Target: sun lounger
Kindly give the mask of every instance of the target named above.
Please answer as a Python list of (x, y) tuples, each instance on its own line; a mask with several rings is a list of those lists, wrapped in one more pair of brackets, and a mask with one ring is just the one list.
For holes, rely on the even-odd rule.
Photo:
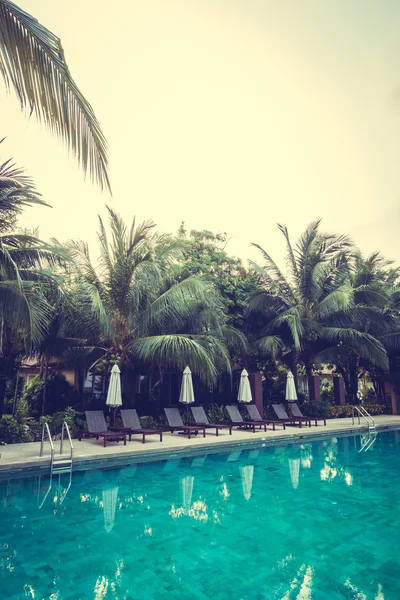
[(297, 403), (290, 403), (290, 409), (292, 413), (292, 415), (296, 418), (308, 418), (311, 420), (315, 422), (315, 426), (319, 425), (318, 424), (318, 421), (323, 421), (325, 426), (326, 426), (326, 419), (321, 417), (309, 416), (311, 417), (305, 417), (302, 413)]
[(160, 442), (162, 442), (162, 430), (150, 429), (146, 429), (142, 428), (139, 417), (135, 409), (124, 409), (120, 411), (124, 427), (128, 429), (131, 434), (142, 434), (142, 443), (145, 443), (146, 435), (159, 435), (160, 439)]
[(212, 424), (210, 423), (203, 407), (191, 407), (191, 411), (193, 415), (195, 421), (194, 425), (202, 425), (208, 428), (215, 428), (217, 437), (219, 434), (219, 430), (225, 429), (229, 429), (229, 434), (232, 435), (232, 429), (233, 425), (229, 424)]
[(203, 433), (203, 437), (207, 436), (206, 435), (206, 427), (203, 425), (198, 425), (194, 426), (184, 425), (180, 414), (178, 408), (163, 408), (169, 425), (164, 425), (163, 428), (173, 433), (175, 431), (183, 433), (188, 436), (188, 439), (190, 439), (192, 434), (196, 434), (200, 431), (204, 432)]
[(302, 423), (308, 424), (311, 428), (311, 422), (309, 418), (303, 417), (304, 418), (296, 417), (291, 417), (287, 414), (283, 405), (281, 404), (271, 404), (272, 407), (279, 421), (283, 423), (293, 425), (298, 425), (301, 429)]
[(242, 417), (239, 411), (237, 406), (233, 405), (229, 405), (225, 407), (226, 409), (232, 425), (248, 430), (250, 430), (255, 433), (256, 428), (264, 428), (264, 431), (266, 431), (266, 424), (264, 423), (252, 421), (245, 421)]
[(124, 445), (126, 445), (127, 432), (123, 430), (107, 430), (106, 422), (103, 411), (85, 411), (86, 420), (88, 428), (88, 431), (79, 430), (78, 435), (79, 442), (84, 437), (93, 437), (97, 439), (103, 438), (104, 442), (104, 447), (106, 447), (108, 441), (124, 441)]
[(246, 404), (246, 408), (248, 413), (251, 420), (257, 422), (264, 423), (267, 425), (272, 424), (273, 428), (274, 431), (275, 429), (275, 424), (279, 424), (283, 426), (283, 430), (284, 429), (286, 428), (285, 423), (272, 419), (263, 419), (260, 414), (255, 404)]

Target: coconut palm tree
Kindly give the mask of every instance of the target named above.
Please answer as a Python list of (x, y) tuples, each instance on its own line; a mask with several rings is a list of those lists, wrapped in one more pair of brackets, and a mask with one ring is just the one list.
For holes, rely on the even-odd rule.
[(29, 351), (33, 345), (39, 342), (47, 328), (51, 314), (51, 308), (45, 296), (45, 288), (54, 287), (55, 281), (51, 274), (43, 269), (58, 262), (60, 256), (53, 249), (39, 240), (36, 236), (29, 233), (14, 233), (9, 231), (23, 207), (34, 204), (44, 204), (29, 178), (9, 160), (0, 167), (0, 340), (0, 416), (3, 407), (6, 378), (12, 373), (18, 355)]
[[(381, 342), (371, 333), (361, 330), (354, 323), (368, 317), (373, 318), (373, 307), (366, 307), (357, 301), (357, 291), (351, 283), (351, 263), (353, 255), (353, 247), (349, 237), (320, 233), (320, 220), (309, 225), (293, 248), (287, 228), (282, 225), (277, 225), (287, 241), (287, 276), (266, 251), (256, 244), (264, 259), (263, 266), (253, 265), (264, 288), (252, 296), (248, 310), (251, 339), (254, 345), (261, 353), (275, 355), (279, 352), (287, 354), (292, 371), (296, 375), (299, 361), (304, 363), (307, 373), (311, 374), (314, 362), (320, 353), (328, 348), (348, 349), (383, 369), (387, 369), (388, 361), (386, 352)], [(366, 294), (366, 290), (360, 287), (358, 292)]]
[[(389, 355), (397, 352), (400, 347), (400, 291), (398, 284), (400, 273), (399, 267), (394, 269), (392, 261), (386, 260), (378, 251), (365, 258), (358, 250), (354, 255), (350, 275), (350, 280), (354, 295), (354, 307), (344, 316), (352, 321), (352, 326), (359, 331), (370, 335), (380, 341)], [(384, 377), (385, 369), (371, 361), (368, 356), (360, 356), (353, 348), (343, 346), (328, 347), (321, 353), (321, 357), (335, 364), (337, 371), (342, 374), (348, 395), (355, 402), (357, 397), (359, 373), (361, 369), (368, 371), (372, 379), (378, 397), (384, 401)]]
[(100, 254), (98, 269), (91, 262), (87, 245), (82, 242), (70, 242), (68, 246), (76, 269), (74, 292), (77, 302), (82, 307), (81, 318), (97, 343), (86, 347), (87, 352), (94, 358), (93, 367), (96, 372), (107, 372), (114, 363), (121, 365), (124, 380), (136, 369), (153, 366), (163, 369), (173, 367), (183, 369), (187, 364), (208, 383), (214, 382), (219, 370), (230, 371), (229, 345), (243, 345), (242, 336), (226, 326), (220, 298), (211, 284), (200, 277), (189, 277), (180, 281), (178, 260), (181, 256), (180, 242), (170, 236), (157, 234), (154, 230), (155, 224), (150, 221), (136, 224), (135, 219), (129, 229), (115, 212), (108, 207), (111, 235), (111, 242), (101, 219), (99, 232)]
[(32, 113), (64, 141), (68, 149), (74, 153), (79, 165), (103, 188), (110, 189), (108, 174), (107, 144), (91, 105), (86, 100), (72, 78), (67, 65), (60, 39), (42, 25), (33, 17), (8, 0), (0, 0), (0, 72), (7, 88), (15, 91), (21, 107)]

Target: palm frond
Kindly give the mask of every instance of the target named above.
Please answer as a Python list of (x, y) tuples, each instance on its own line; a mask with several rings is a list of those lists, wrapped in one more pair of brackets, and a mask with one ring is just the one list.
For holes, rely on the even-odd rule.
[[(153, 330), (164, 330), (179, 329), (185, 324), (187, 320), (192, 318), (194, 314), (199, 312), (200, 307), (205, 306), (211, 309), (215, 292), (208, 282), (201, 278), (197, 277), (190, 277), (179, 283), (176, 283), (166, 291), (160, 294), (143, 310), (137, 316), (137, 333), (140, 335)], [(214, 301), (214, 309), (217, 307)]]
[(340, 328), (324, 327), (323, 335), (326, 340), (348, 347), (358, 355), (369, 360), (373, 364), (386, 371), (388, 370), (388, 359), (386, 351), (382, 343), (372, 335), (358, 331), (352, 328)]
[(265, 334), (277, 334), (283, 325), (288, 329), (292, 338), (292, 343), (296, 349), (300, 349), (301, 345), (301, 340), (304, 333), (304, 328), (302, 322), (301, 315), (296, 307), (292, 307), (287, 310), (273, 319), (264, 329)]
[(354, 300), (353, 291), (350, 285), (344, 285), (334, 290), (319, 302), (315, 308), (315, 316), (323, 320), (327, 319), (335, 313), (348, 311), (354, 304)]
[(272, 280), (276, 282), (279, 286), (284, 291), (285, 295), (293, 296), (291, 287), (281, 270), (269, 254), (258, 244), (252, 243), (251, 245), (257, 248), (261, 253), (264, 259), (265, 263), (264, 267), (264, 271), (272, 276)]
[(297, 285), (299, 281), (299, 272), (293, 248), (290, 239), (289, 233), (286, 225), (278, 224), (278, 228), (284, 236), (286, 241), (287, 251), (287, 262), (290, 268), (291, 268), (292, 276)]
[(100, 289), (102, 288), (102, 284), (90, 259), (89, 248), (87, 243), (81, 241), (69, 240), (66, 245), (66, 248), (75, 262), (79, 273), (91, 284)]
[(65, 60), (63, 48), (59, 39), (30, 15), (8, 0), (0, 0), (0, 71), (8, 88), (13, 88), (19, 100), (22, 109), (26, 108), (61, 138), (77, 158), (78, 164), (103, 188), (110, 190), (108, 171), (107, 144), (93, 110), (78, 88), (71, 76)]
[(130, 349), (133, 358), (147, 362), (178, 368), (183, 370), (188, 364), (192, 371), (196, 373), (207, 383), (215, 383), (217, 376), (217, 371), (209, 352), (204, 346), (201, 340), (191, 337), (183, 335), (161, 335), (138, 339), (132, 342)]
[(300, 273), (303, 272), (311, 254), (314, 250), (314, 243), (318, 235), (319, 226), (321, 222), (321, 219), (311, 222), (307, 227), (305, 231), (299, 239), (296, 245), (295, 254), (297, 259), (296, 261)]
[(28, 347), (33, 343), (38, 343), (42, 338), (51, 319), (52, 310), (43, 294), (35, 283), (27, 281), (20, 283), (13, 281), (0, 281), (0, 314), (8, 325), (14, 329), (18, 329), (25, 338)]
[(255, 341), (255, 346), (263, 356), (270, 356), (275, 359), (278, 357), (283, 347), (283, 343), (281, 338), (276, 335), (269, 335), (261, 338)]

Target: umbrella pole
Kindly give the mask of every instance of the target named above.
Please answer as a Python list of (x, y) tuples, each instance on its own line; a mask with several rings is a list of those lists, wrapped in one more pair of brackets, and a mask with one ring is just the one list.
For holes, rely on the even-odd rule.
[(186, 425), (188, 425), (188, 403), (186, 406)]
[(115, 428), (116, 420), (116, 406), (114, 409), (114, 421), (113, 425)]

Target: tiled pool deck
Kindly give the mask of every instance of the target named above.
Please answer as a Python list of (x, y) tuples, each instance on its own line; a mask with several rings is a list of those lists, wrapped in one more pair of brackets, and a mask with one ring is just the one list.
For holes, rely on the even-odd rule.
[[(110, 442), (105, 449), (101, 440), (87, 439), (81, 441), (73, 440), (74, 450), (74, 469), (93, 468), (101, 461), (111, 464), (134, 460), (142, 461), (167, 459), (172, 456), (196, 453), (211, 453), (228, 451), (231, 446), (255, 444), (276, 445), (305, 438), (309, 439), (323, 436), (346, 435), (367, 430), (366, 423), (353, 423), (351, 418), (328, 420), (326, 427), (319, 423), (318, 427), (287, 427), (285, 432), (280, 425), (274, 432), (269, 426), (267, 432), (261, 431), (253, 432), (234, 429), (231, 435), (224, 429), (217, 438), (214, 430), (209, 430), (204, 439), (201, 434), (189, 440), (183, 435), (164, 433), (163, 442), (159, 442), (157, 436), (150, 436), (143, 445), (139, 436), (133, 436), (131, 441), (125, 447), (122, 443)], [(46, 441), (44, 457), (39, 458), (40, 442), (29, 443), (0, 446), (0, 478), (6, 477), (11, 471), (17, 473), (24, 469), (34, 470), (42, 468), (48, 469), (50, 457), (50, 446)], [(377, 430), (400, 428), (400, 416), (375, 416)], [(54, 441), (56, 458), (59, 451), (59, 441)], [(69, 445), (64, 443), (64, 455), (69, 454)]]

